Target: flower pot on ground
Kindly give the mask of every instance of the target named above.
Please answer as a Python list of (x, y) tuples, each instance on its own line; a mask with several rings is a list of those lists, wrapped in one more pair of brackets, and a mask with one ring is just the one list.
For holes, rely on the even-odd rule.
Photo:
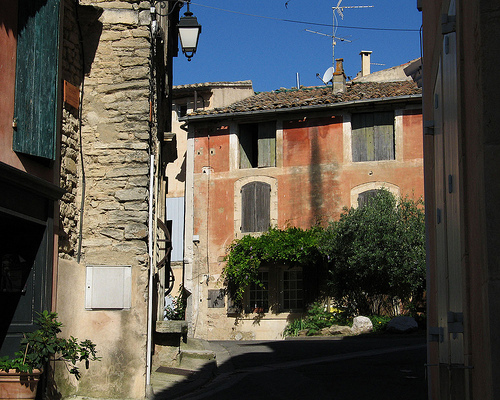
[[(57, 314), (44, 310), (36, 321), (40, 328), (34, 332), (26, 333), (21, 341), (19, 351), (15, 353), (15, 358), (10, 358), (6, 356), (0, 358), (0, 370), (7, 379), (3, 381), (0, 375), (0, 399), (29, 398), (35, 398), (37, 384), (43, 370), (51, 360), (58, 360), (64, 362), (71, 374), (75, 375), (76, 379), (80, 379), (80, 373), (78, 363), (83, 362), (88, 369), (90, 361), (100, 360), (96, 355), (95, 344), (89, 340), (79, 341), (72, 336), (68, 339), (57, 337), (61, 331), (62, 323), (57, 321)], [(29, 389), (25, 395), (31, 397), (8, 397), (19, 395), (9, 393), (14, 391), (13, 387)]]
[(7, 371), (0, 371), (0, 399), (34, 399), (36, 396), (37, 388), (42, 372), (41, 370), (35, 369), (31, 372), (20, 372), (14, 369), (11, 369)]

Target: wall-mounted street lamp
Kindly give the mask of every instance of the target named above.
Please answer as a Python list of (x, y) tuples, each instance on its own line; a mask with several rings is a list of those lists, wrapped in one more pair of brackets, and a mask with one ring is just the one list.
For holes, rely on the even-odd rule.
[(190, 11), (189, 6), (190, 4), (190, 0), (187, 0), (187, 10), (184, 14), (184, 16), (180, 18), (178, 25), (179, 38), (181, 43), (182, 51), (188, 59), (189, 62), (197, 50), (198, 39), (201, 32), (201, 25), (198, 24), (197, 19)]

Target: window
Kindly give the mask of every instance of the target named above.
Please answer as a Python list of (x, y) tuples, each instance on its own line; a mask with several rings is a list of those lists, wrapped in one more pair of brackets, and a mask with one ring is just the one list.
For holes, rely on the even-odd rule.
[(351, 118), (352, 136), (352, 162), (358, 162), (368, 161), (395, 160), (394, 122), (394, 112), (379, 112), (375, 113), (364, 113), (352, 114)]
[(245, 233), (252, 232), (264, 232), (270, 227), (270, 208), (271, 186), (270, 184), (263, 182), (257, 181), (248, 183), (241, 188), (241, 203), (242, 207), (241, 232)]
[(247, 312), (269, 312), (269, 271), (260, 271), (258, 274), (258, 278), (262, 284), (262, 286), (254, 283), (252, 283), (249, 289), (249, 303), (247, 308)]
[(177, 112), (178, 118), (179, 118), (183, 117), (187, 115), (187, 104), (180, 104), (182, 105), (177, 105)]
[(239, 125), (240, 159), (240, 168), (272, 167), (276, 165), (276, 124), (273, 120), (272, 122), (244, 124)]
[(292, 268), (285, 266), (278, 267), (263, 268), (259, 273), (258, 278), (263, 285), (251, 284), (245, 295), (245, 306), (244, 308), (246, 313), (265, 313), (272, 311), (273, 313), (302, 311), (304, 304), (303, 275), (302, 269), (298, 268)]
[(283, 302), (282, 302), (284, 310), (290, 310), (299, 309), (303, 308), (303, 287), (302, 270), (284, 270), (283, 273)]
[(358, 204), (358, 208), (360, 208), (368, 204), (369, 200), (374, 197), (375, 197), (378, 191), (377, 189), (371, 189), (373, 190), (368, 190), (358, 194), (358, 198), (357, 200)]

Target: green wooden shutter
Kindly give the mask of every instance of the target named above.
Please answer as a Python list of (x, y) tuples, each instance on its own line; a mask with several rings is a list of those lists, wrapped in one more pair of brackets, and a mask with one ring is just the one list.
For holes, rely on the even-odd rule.
[(59, 0), (19, 0), (19, 13), (16, 74), (15, 105), (15, 117), (17, 124), (13, 138), (13, 150), (18, 152), (55, 160), (57, 121), (58, 70), (59, 52)]
[(273, 120), (272, 122), (260, 123), (258, 127), (258, 167), (271, 167), (276, 165), (276, 124)]

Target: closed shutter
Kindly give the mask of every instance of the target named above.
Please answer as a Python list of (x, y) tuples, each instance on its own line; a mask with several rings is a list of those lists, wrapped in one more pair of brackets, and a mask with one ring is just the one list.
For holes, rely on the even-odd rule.
[(367, 113), (353, 114), (351, 119), (352, 135), (352, 162), (391, 160), (395, 159), (394, 142), (394, 112), (379, 112), (377, 113)]
[(373, 160), (374, 147), (373, 140), (373, 114), (364, 113), (362, 114), (353, 114), (351, 119), (352, 133), (352, 161), (355, 162), (369, 161)]
[(55, 160), (57, 109), (59, 47), (59, 0), (19, 0), (19, 13), (15, 99), (15, 116), (17, 123), (13, 138), (13, 150), (18, 152)]
[(369, 200), (377, 195), (378, 190), (376, 189), (372, 189), (374, 190), (370, 190), (360, 193), (358, 196), (358, 208), (360, 208), (368, 204)]
[(242, 232), (262, 232), (267, 230), (270, 225), (270, 195), (271, 187), (269, 184), (262, 182), (252, 182), (242, 186), (242, 224), (241, 228)]
[(374, 136), (375, 160), (391, 160), (395, 159), (394, 152), (394, 112), (386, 112), (382, 113), (374, 113)]

